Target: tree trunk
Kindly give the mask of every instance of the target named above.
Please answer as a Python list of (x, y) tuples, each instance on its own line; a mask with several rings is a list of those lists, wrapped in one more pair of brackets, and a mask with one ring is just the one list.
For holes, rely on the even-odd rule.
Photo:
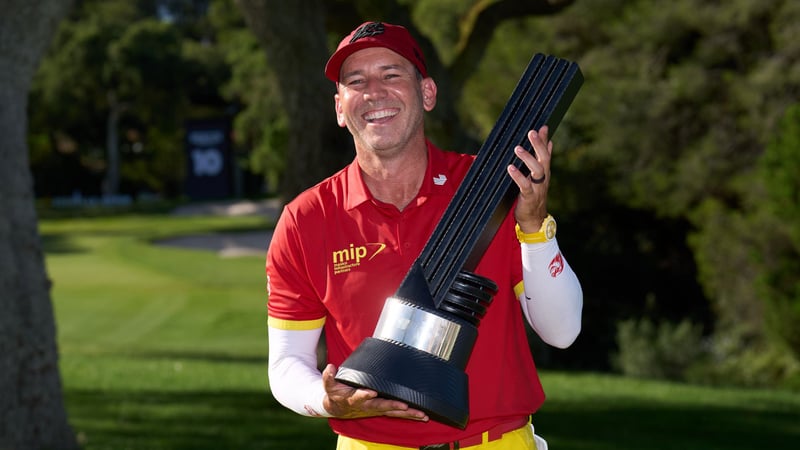
[(75, 436), (68, 423), (62, 397), (54, 319), (41, 243), (38, 233), (31, 174), (29, 170), (27, 142), (27, 99), (30, 83), (40, 59), (49, 44), (59, 22), (69, 9), (71, 2), (63, 0), (5, 0), (0, 17), (0, 143), (0, 211), (0, 353), (0, 449), (78, 448)]
[(107, 157), (106, 172), (105, 178), (103, 182), (103, 194), (110, 196), (118, 195), (120, 180), (119, 130), (119, 122), (125, 107), (117, 98), (116, 92), (112, 90), (107, 93), (107, 101), (109, 110), (106, 123), (106, 153)]
[(335, 92), (335, 85), (324, 76), (324, 66), (329, 56), (326, 37), (324, 7), (321, 0), (295, 1), (271, 0), (235, 0), (250, 27), (265, 50), (270, 67), (275, 71), (280, 87), (282, 102), (289, 118), (289, 122), (286, 168), (282, 176), (280, 192), (285, 201), (290, 200), (300, 192), (333, 173), (354, 158), (352, 141), (347, 131), (338, 127), (335, 117), (333, 96)]

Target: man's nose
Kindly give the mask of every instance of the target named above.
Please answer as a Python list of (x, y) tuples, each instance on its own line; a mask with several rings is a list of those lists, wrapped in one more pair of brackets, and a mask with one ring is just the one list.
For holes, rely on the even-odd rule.
[(387, 92), (385, 87), (380, 79), (375, 77), (367, 79), (366, 84), (364, 91), (364, 95), (365, 99), (372, 99), (370, 100), (379, 99), (385, 97)]

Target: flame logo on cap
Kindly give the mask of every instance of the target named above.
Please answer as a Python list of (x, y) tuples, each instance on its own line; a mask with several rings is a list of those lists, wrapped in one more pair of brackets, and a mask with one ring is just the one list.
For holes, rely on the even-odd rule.
[(364, 25), (359, 28), (354, 34), (350, 41), (352, 43), (362, 38), (382, 34), (385, 32), (385, 28), (382, 22), (373, 22)]

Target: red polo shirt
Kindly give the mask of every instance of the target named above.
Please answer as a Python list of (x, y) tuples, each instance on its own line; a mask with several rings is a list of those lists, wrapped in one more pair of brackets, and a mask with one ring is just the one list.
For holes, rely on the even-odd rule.
[[(471, 155), (443, 151), (428, 143), (429, 160), (424, 181), (416, 198), (403, 211), (374, 199), (364, 184), (357, 162), (304, 192), (286, 206), (276, 227), (267, 256), (266, 270), (269, 282), (268, 312), (271, 326), (282, 328), (302, 328), (301, 321), (324, 321), (329, 362), (339, 366), (364, 339), (372, 335), (386, 298), (393, 295), (429, 238), (474, 159)], [(481, 433), (498, 424), (533, 413), (545, 399), (527, 343), (523, 316), (515, 292), (522, 281), (520, 248), (515, 235), (513, 214), (509, 213), (474, 272), (494, 280), (500, 289), (478, 327), (478, 338), (466, 370), (469, 380), (470, 419), (466, 429), (462, 430), (433, 421), (426, 423), (382, 417), (362, 419), (329, 419), (334, 432), (354, 438), (411, 447), (455, 440)]]

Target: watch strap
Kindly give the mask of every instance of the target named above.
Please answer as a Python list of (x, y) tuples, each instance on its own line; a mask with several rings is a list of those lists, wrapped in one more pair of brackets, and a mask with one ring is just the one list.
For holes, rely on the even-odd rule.
[(538, 231), (534, 233), (524, 233), (520, 228), (519, 224), (516, 224), (515, 229), (517, 237), (520, 243), (526, 243), (530, 244), (535, 243), (542, 243), (547, 242), (555, 238), (556, 228), (556, 223), (554, 218), (550, 214), (543, 220), (542, 225)]

